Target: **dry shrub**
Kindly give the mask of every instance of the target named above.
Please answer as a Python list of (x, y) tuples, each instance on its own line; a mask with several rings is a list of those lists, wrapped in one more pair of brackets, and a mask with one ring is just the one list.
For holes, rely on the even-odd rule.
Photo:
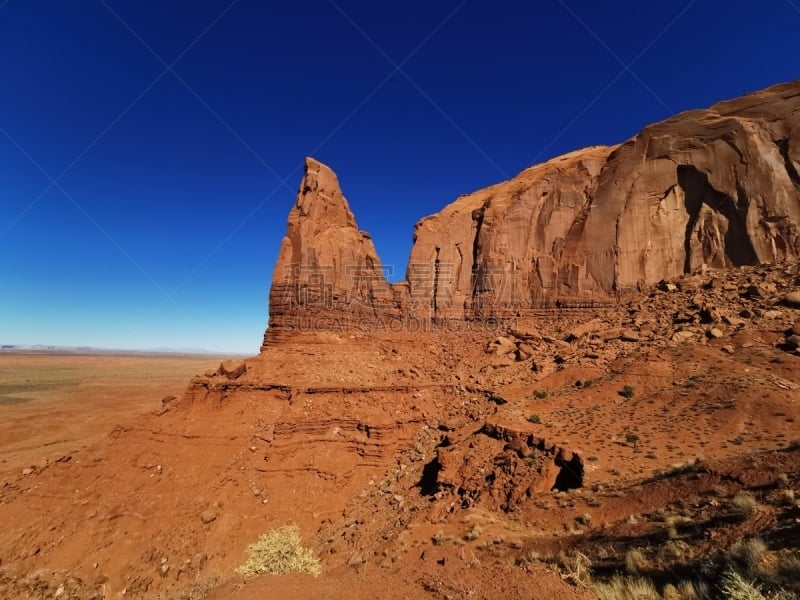
[(762, 558), (767, 549), (766, 545), (760, 538), (751, 538), (751, 539), (734, 543), (729, 550), (729, 556), (738, 564), (745, 569), (747, 573), (756, 573), (759, 569)]
[(720, 585), (720, 590), (726, 600), (766, 600), (760, 589), (757, 585), (746, 580), (738, 573), (734, 571), (727, 571), (723, 576)]
[(745, 492), (740, 492), (734, 496), (731, 502), (733, 506), (737, 511), (746, 516), (751, 514), (755, 509), (758, 503), (754, 496), (752, 494)]
[(789, 582), (796, 583), (800, 582), (800, 555), (785, 555), (780, 557), (776, 569), (778, 576)]
[(259, 540), (248, 547), (248, 557), (245, 563), (237, 569), (238, 573), (249, 576), (267, 574), (283, 574), (295, 572), (306, 573), (317, 576), (321, 573), (321, 562), (312, 550), (302, 547), (299, 529), (294, 525), (286, 525), (261, 536)]
[(636, 573), (648, 567), (648, 563), (647, 559), (645, 556), (639, 549), (630, 549), (625, 556), (625, 562), (626, 570), (630, 573)]
[(606, 583), (595, 583), (593, 590), (600, 600), (661, 600), (662, 598), (653, 584), (650, 580), (642, 578), (616, 576)]
[(472, 541), (477, 540), (480, 536), (482, 532), (481, 526), (476, 524), (466, 536), (465, 536), (468, 541)]
[(591, 568), (591, 560), (585, 555), (577, 551), (575, 554), (569, 556), (563, 555), (559, 555), (559, 562), (564, 570), (563, 579), (581, 588), (588, 588), (592, 585)]

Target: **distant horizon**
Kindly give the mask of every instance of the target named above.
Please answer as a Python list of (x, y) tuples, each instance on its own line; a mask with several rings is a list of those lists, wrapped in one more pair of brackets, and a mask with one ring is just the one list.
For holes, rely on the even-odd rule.
[(247, 353), (214, 351), (205, 349), (194, 348), (118, 348), (49, 344), (8, 344), (2, 343), (0, 347), (0, 353), (18, 350), (35, 352), (36, 351), (56, 353), (76, 353), (85, 352), (102, 354), (103, 353), (112, 353), (161, 354), (172, 354), (212, 356), (229, 356), (244, 357), (252, 355)]
[(301, 176), (304, 157), (312, 156), (334, 169), (360, 228), (371, 233), (382, 264), (393, 269), (392, 282), (404, 277), (415, 223), (463, 195), (509, 178), (531, 166), (586, 146), (621, 144), (650, 123), (800, 77), (793, 55), (800, 8), (788, 1), (759, 5), (733, 0), (722, 11), (711, 3), (642, 5), (628, 0), (607, 7), (583, 0), (536, 4), (510, 0), (488, 5), (460, 0), (387, 6), (353, 1), (267, 4), (250, 0), (144, 5), (116, 0), (80, 5), (47, 1), (38, 5), (13, 0), (0, 4), (0, 64), (6, 83), (0, 101), (0, 338), (49, 342), (45, 345), (131, 349), (212, 347), (241, 355), (257, 354), (268, 319), (267, 301), (272, 271)]

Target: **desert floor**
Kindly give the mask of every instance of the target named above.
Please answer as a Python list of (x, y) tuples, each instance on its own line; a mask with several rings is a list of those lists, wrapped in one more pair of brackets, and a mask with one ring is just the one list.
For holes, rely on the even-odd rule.
[(21, 470), (90, 444), (107, 435), (113, 427), (141, 414), (158, 408), (163, 398), (170, 395), (181, 396), (192, 376), (219, 365), (220, 359), (209, 355), (84, 355), (40, 353), (20, 354), (2, 353), (0, 357), (0, 474)]

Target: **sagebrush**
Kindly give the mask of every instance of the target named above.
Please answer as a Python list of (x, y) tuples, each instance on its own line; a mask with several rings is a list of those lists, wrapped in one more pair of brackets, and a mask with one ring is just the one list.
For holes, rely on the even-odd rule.
[(321, 573), (321, 562), (313, 551), (302, 546), (299, 529), (294, 525), (286, 525), (261, 536), (257, 542), (248, 547), (248, 557), (245, 563), (237, 569), (238, 573), (249, 576), (267, 574), (283, 574), (295, 572), (306, 573), (317, 576)]

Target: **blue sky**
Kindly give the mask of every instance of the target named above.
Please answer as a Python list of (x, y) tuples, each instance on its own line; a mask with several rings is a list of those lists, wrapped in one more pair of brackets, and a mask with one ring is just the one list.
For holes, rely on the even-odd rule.
[(0, 0), (0, 342), (134, 348), (187, 348), (256, 353), (267, 318), (267, 295), (272, 268), (302, 171), (302, 159), (309, 154), (335, 168), (361, 228), (371, 232), (383, 262), (403, 276), (415, 221), (465, 193), (511, 176), (533, 163), (586, 145), (619, 143), (653, 121), (800, 76), (796, 40), (800, 25), (800, 4), (797, 0), (636, 2), (446, 0), (396, 3), (337, 1), (264, 2), (255, 0), (188, 2), (99, 0)]

